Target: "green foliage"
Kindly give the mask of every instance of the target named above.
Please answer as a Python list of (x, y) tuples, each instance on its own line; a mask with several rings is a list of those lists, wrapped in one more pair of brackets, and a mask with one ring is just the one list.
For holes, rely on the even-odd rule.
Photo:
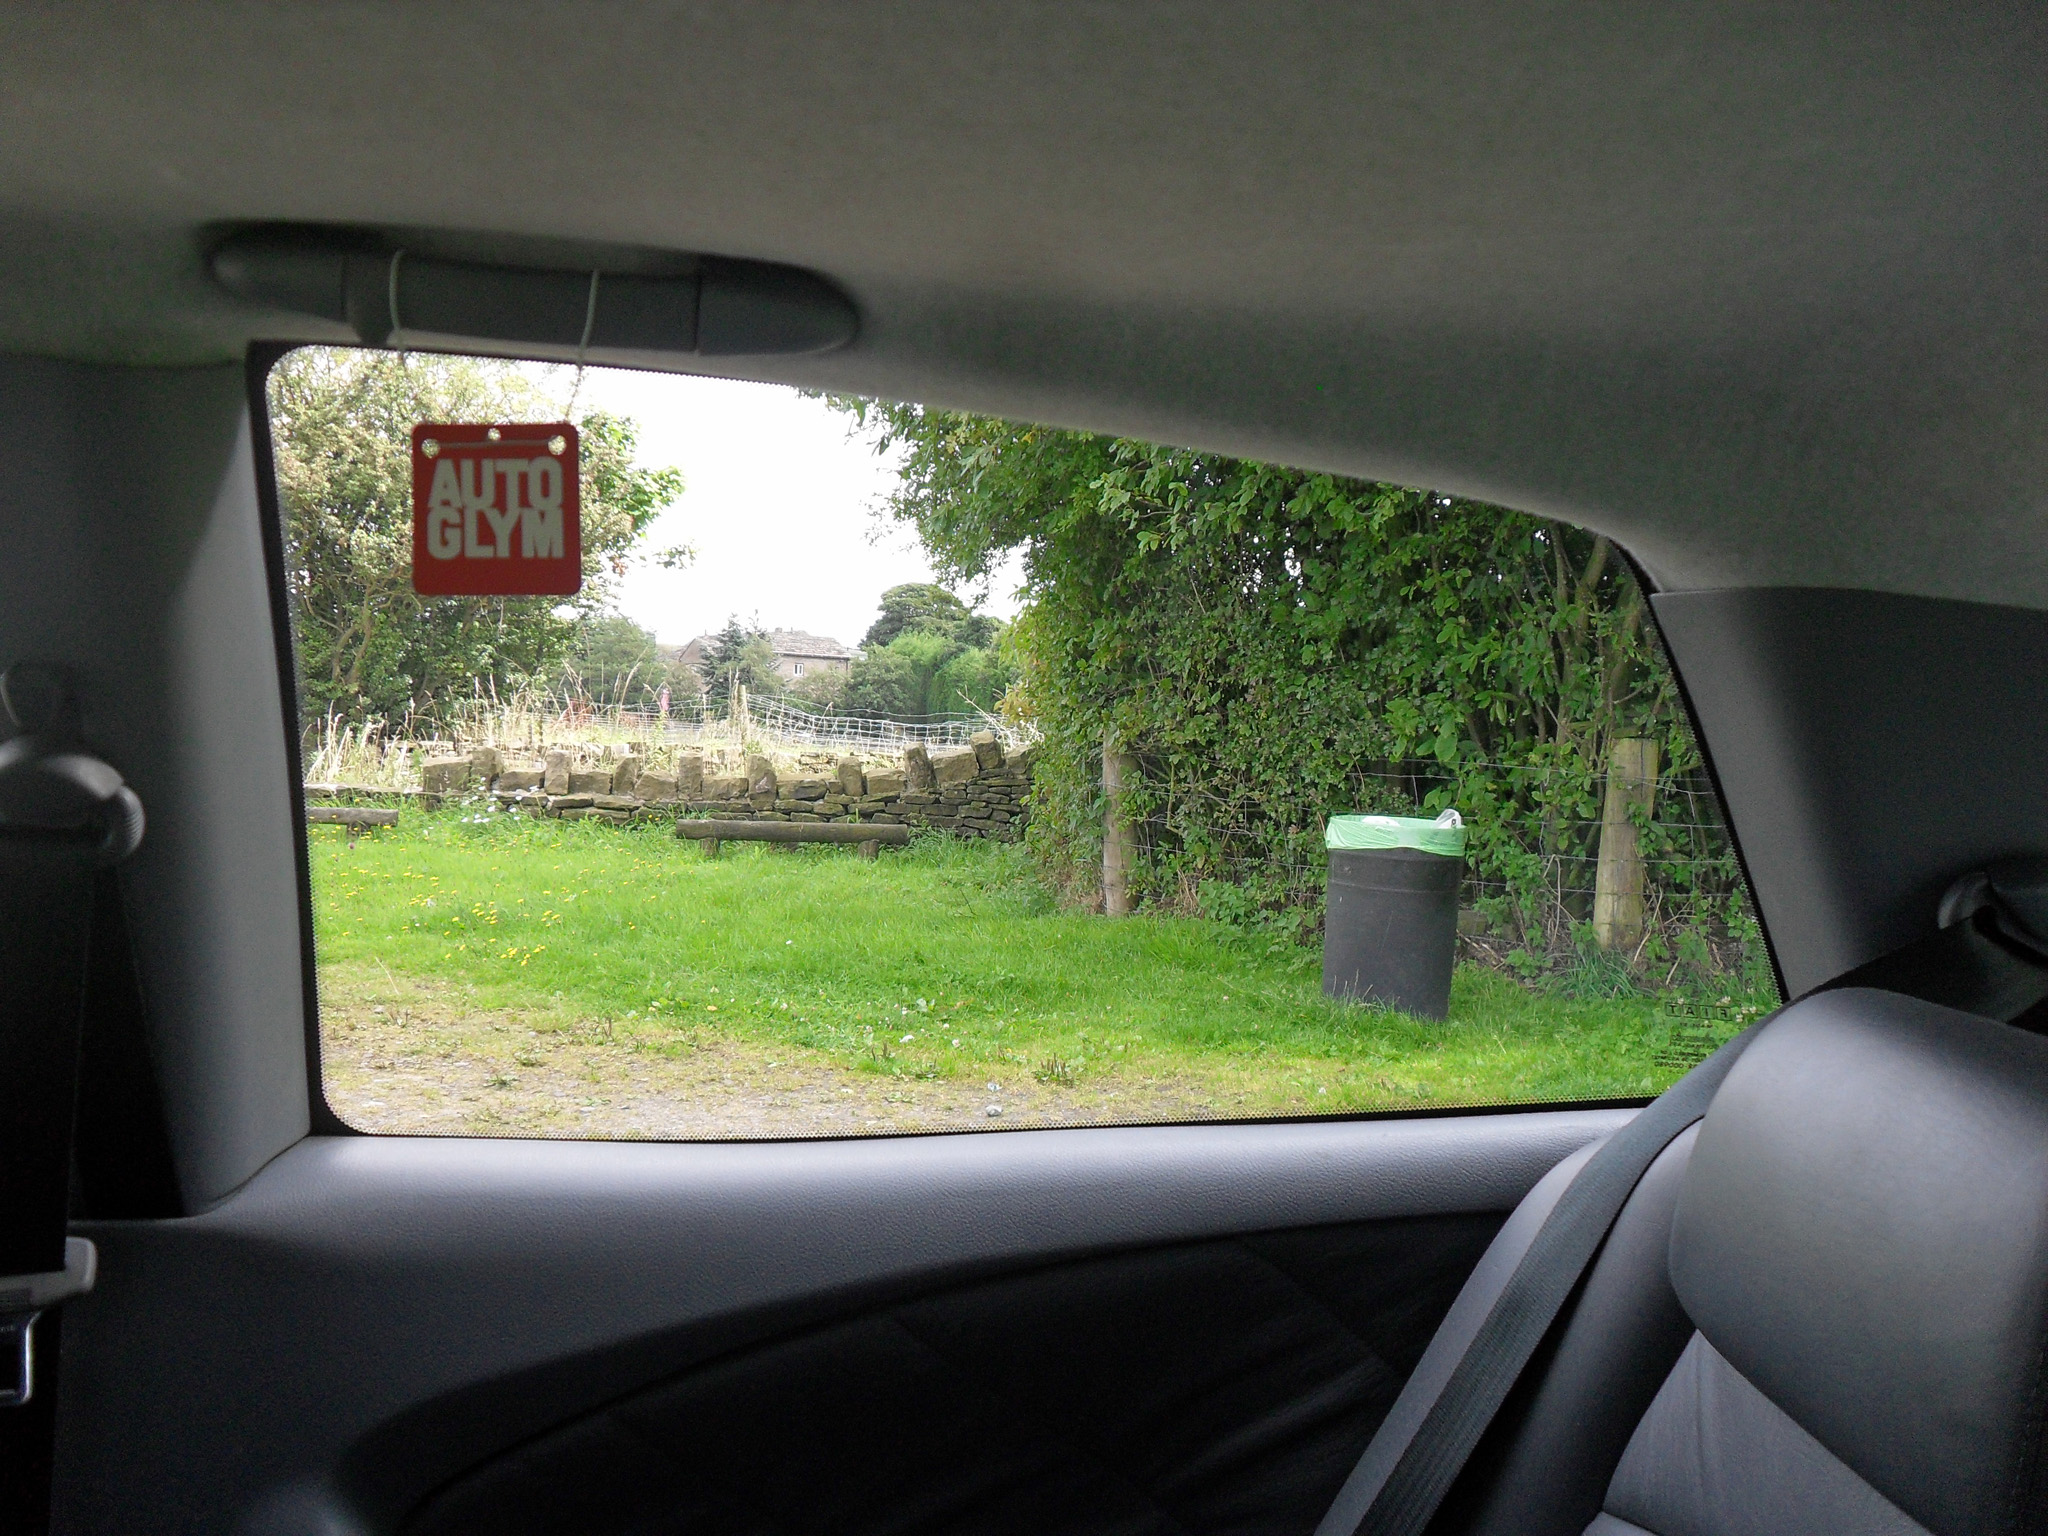
[(575, 599), (422, 597), (411, 589), (410, 430), (421, 420), (517, 422), (559, 420), (562, 408), (513, 364), (492, 360), (307, 347), (280, 360), (268, 379), (273, 438), (289, 548), (289, 585), (305, 712), (353, 721), (402, 719), (479, 690), (507, 693), (550, 674), (574, 647), (578, 624), (607, 610), (612, 583), (625, 570), (649, 524), (682, 493), (679, 473), (635, 466), (636, 425), (596, 411), (581, 416), (583, 589)]
[(926, 692), (926, 714), (959, 713), (974, 710), (994, 713), (1014, 675), (1013, 669), (996, 648), (970, 648), (957, 653), (936, 668)]
[(654, 703), (663, 687), (673, 684), (672, 673), (682, 669), (670, 667), (652, 634), (621, 613), (595, 615), (577, 625), (570, 654), (564, 659), (557, 687), (560, 695), (601, 705), (640, 708)]
[[(839, 400), (904, 465), (890, 511), (916, 529), (944, 578), (983, 578), (1012, 550), (1022, 550), (1028, 603), (1011, 636), (1023, 670), (1018, 695), (1047, 736), (1035, 782), (1033, 846), (1063, 887), (1086, 896), (1099, 866), (1100, 760), (1106, 738), (1136, 755), (1142, 772), (1131, 799), (1144, 833), (1139, 892), (1156, 902), (1284, 913), (1320, 908), (1324, 818), (1340, 811), (1430, 812), (1455, 804), (1470, 826), (1471, 867), (1525, 942), (1546, 955), (1576, 953), (1571, 931), (1586, 918), (1606, 751), (1619, 737), (1652, 736), (1673, 779), (1698, 767), (1671, 676), (1645, 626), (1644, 596), (1606, 538), (1462, 498), (1178, 449), (902, 405)], [(1649, 826), (1646, 852), (1661, 873), (1659, 917), (1695, 920), (1725, 936), (1740, 916), (1733, 857), (1715, 828)], [(1645, 952), (1643, 964), (1682, 958)]]
[(756, 626), (744, 623), (736, 616), (729, 616), (725, 625), (705, 646), (701, 671), (704, 688), (713, 697), (724, 697), (736, 685), (764, 694), (775, 692), (780, 681), (775, 669), (775, 656), (767, 633)]
[(997, 649), (973, 647), (937, 628), (911, 628), (899, 631), (886, 645), (869, 647), (851, 666), (840, 703), (847, 712), (900, 719), (993, 710), (1014, 678), (1014, 669)]
[(863, 647), (886, 646), (907, 631), (924, 631), (939, 634), (971, 647), (984, 648), (993, 642), (997, 625), (985, 616), (973, 614), (959, 598), (941, 586), (929, 584), (904, 584), (886, 589), (881, 598), (881, 613), (862, 640)]
[(927, 677), (911, 655), (890, 645), (869, 649), (851, 665), (840, 704), (848, 713), (886, 718), (910, 719), (921, 715)]

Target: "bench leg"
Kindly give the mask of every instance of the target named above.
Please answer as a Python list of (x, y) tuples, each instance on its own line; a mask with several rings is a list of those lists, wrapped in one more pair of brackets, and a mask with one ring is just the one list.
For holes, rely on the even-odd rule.
[(716, 859), (720, 856), (721, 839), (700, 839), (705, 858)]
[(879, 840), (865, 840), (858, 845), (858, 851), (862, 859), (872, 861), (878, 857), (880, 844)]

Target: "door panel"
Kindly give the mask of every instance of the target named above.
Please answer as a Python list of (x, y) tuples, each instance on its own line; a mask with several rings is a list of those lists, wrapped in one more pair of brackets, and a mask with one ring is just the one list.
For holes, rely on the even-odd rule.
[(1461, 1283), (1501, 1223), (1491, 1212), (1393, 1220), (1145, 1249), (950, 1289), (734, 1356), (635, 1394), (479, 1468), (439, 1495), (405, 1530), (420, 1536), (486, 1531), (512, 1536), (596, 1536), (649, 1529), (748, 1532), (1166, 1533), (1311, 1530), (1387, 1409)]
[[(845, 1142), (674, 1145), (361, 1138), (309, 1138), (204, 1216), (92, 1226), (104, 1258), (98, 1290), (66, 1311), (58, 1507), (65, 1531), (325, 1531), (457, 1528), (462, 1499), (501, 1500), (492, 1480), (526, 1474), (491, 1464), (514, 1446), (554, 1464), (573, 1493), (624, 1447), (664, 1462), (662, 1433), (700, 1455), (707, 1424), (732, 1435), (731, 1487), (770, 1477), (817, 1492), (819, 1514), (931, 1530), (985, 1488), (1057, 1473), (1061, 1509), (1114, 1515), (1142, 1497), (1225, 1521), (1268, 1486), (1307, 1489), (1358, 1447), (1489, 1227), (1557, 1159), (1623, 1122), (1630, 1111), (1570, 1111), (1308, 1124), (1115, 1128)], [(608, 1437), (623, 1413), (668, 1428), (630, 1441)], [(939, 1501), (928, 1511), (889, 1503), (924, 1487)], [(852, 1479), (888, 1466), (880, 1502)], [(875, 1460), (891, 1435), (910, 1445), (901, 1464)], [(1126, 1479), (1120, 1505), (1085, 1471)], [(675, 1529), (747, 1529), (711, 1516)]]

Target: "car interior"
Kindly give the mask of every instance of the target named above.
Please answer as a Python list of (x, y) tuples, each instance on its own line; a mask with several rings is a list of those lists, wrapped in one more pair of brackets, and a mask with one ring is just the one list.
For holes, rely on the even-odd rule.
[[(2048, 813), (2048, 90), (2048, 11), (2024, 4), (1142, 4), (118, 4), (8, 5), (0, 62), (0, 670), (14, 736), (0, 747), (0, 1487), (7, 1530), (89, 1533), (1446, 1533), (1995, 1533), (2048, 1526)], [(1786, 1004), (1655, 1101), (786, 1141), (570, 1141), (359, 1134), (322, 1096), (297, 705), (263, 378), (277, 357), (315, 343), (707, 374), (976, 411), (1452, 491), (1605, 533), (1634, 560), (1737, 844)]]

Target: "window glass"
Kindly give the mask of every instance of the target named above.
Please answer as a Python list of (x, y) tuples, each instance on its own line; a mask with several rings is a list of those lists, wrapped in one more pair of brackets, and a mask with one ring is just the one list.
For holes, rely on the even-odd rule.
[[(1767, 958), (1642, 595), (1620, 551), (1591, 533), (1451, 496), (1130, 441), (745, 383), (426, 355), (310, 348), (286, 356), (267, 380), (301, 697), (325, 1094), (341, 1117), (366, 1131), (602, 1137), (770, 1137), (1345, 1113), (1647, 1096), (1777, 999)], [(581, 589), (572, 596), (420, 596), (412, 584), (413, 428), (422, 423), (514, 426), (570, 422), (580, 445)]]

